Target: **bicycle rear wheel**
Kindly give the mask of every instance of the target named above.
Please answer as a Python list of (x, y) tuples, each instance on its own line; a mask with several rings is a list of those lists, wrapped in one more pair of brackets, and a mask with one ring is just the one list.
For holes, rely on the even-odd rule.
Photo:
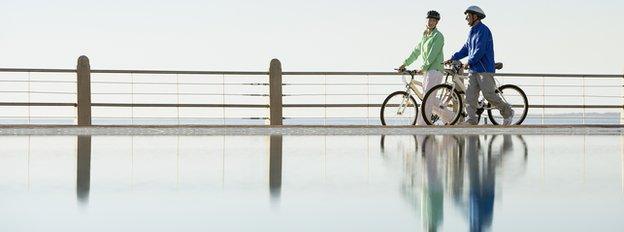
[[(507, 84), (499, 87), (497, 91), (500, 97), (506, 102), (511, 105), (512, 109), (515, 113), (511, 125), (520, 125), (525, 119), (528, 113), (529, 107), (528, 100), (526, 95), (522, 89), (515, 85)], [(504, 119), (499, 110), (494, 111), (491, 107), (487, 111), (490, 121), (495, 125), (502, 125)]]
[(453, 125), (459, 120), (462, 110), (462, 100), (458, 92), (453, 90), (451, 86), (447, 84), (442, 84), (435, 86), (427, 92), (423, 99), (423, 105), (421, 109), (424, 121), (428, 125)]
[(380, 116), (382, 125), (415, 125), (418, 114), (418, 105), (415, 99), (405, 91), (396, 91), (388, 96), (384, 101), (380, 111)]

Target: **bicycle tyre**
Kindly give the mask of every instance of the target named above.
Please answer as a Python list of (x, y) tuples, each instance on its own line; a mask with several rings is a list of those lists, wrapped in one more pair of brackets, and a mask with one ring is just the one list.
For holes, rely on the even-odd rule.
[(387, 105), (390, 100), (391, 99), (397, 95), (405, 96), (405, 95), (409, 96), (411, 100), (414, 104), (415, 113), (414, 114), (414, 118), (411, 123), (410, 125), (415, 125), (417, 120), (419, 111), (418, 108), (419, 106), (415, 99), (405, 91), (396, 91), (387, 96), (383, 103), (381, 108), (380, 111), (380, 117), (382, 125), (387, 125), (386, 120), (384, 115), (384, 111), (386, 110)]
[[(433, 123), (425, 116), (426, 114), (425, 109), (427, 101), (431, 95), (433, 93), (439, 89), (445, 88), (449, 91), (453, 90), (452, 86), (448, 84), (439, 84), (430, 89), (425, 95), (422, 101), (423, 103), (423, 107), (421, 107), (421, 113), (426, 124), (428, 125), (432, 125)], [(461, 116), (463, 111), (463, 104), (461, 96), (460, 98), (460, 93), (454, 89), (453, 94), (456, 99), (457, 99), (459, 107), (455, 113), (455, 115), (452, 120), (448, 125), (455, 125)]]
[[(520, 95), (524, 104), (523, 111), (518, 121), (512, 124), (515, 125), (521, 125), (524, 120), (525, 120), (528, 113), (529, 107), (528, 99), (526, 95), (523, 90), (519, 87), (515, 85), (511, 84), (507, 84), (501, 86), (497, 89), (501, 94), (505, 92), (505, 89), (512, 89), (518, 92)], [(493, 125), (500, 125), (503, 123), (497, 121), (491, 108), (487, 110), (488, 116)], [(515, 116), (518, 114), (514, 115)]]

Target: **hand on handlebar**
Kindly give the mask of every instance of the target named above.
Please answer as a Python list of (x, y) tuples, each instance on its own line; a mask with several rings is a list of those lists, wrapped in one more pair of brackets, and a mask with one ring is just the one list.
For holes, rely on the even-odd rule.
[(406, 65), (401, 65), (400, 67), (395, 69), (395, 70), (399, 72), (403, 72), (406, 71), (405, 66)]
[(399, 73), (413, 75), (421, 75), (423, 74), (422, 70), (410, 70), (404, 69), (406, 68), (402, 66), (393, 70), (397, 71)]
[(461, 68), (464, 69), (469, 69), (470, 67), (469, 63), (463, 64), (461, 62), (454, 60), (448, 60), (443, 63), (443, 64), (451, 66), (451, 65), (455, 66), (456, 64), (457, 66), (461, 65)]

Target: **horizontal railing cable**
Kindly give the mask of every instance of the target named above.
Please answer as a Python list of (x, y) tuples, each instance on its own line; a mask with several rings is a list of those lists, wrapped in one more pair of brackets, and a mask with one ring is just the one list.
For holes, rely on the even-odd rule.
[(270, 95), (268, 94), (231, 94), (209, 93), (181, 93), (161, 92), (156, 92), (152, 93), (146, 92), (141, 92), (137, 93), (137, 92), (132, 93), (124, 92), (116, 93), (118, 92), (95, 92), (91, 94), (94, 95), (179, 95), (200, 96), (244, 96), (263, 97), (267, 97)]
[(23, 90), (25, 91), (19, 90), (0, 90), (0, 93), (4, 93), (21, 94), (29, 94), (27, 93), (34, 94), (51, 94), (70, 95), (75, 95), (76, 93), (77, 92), (58, 91), (31, 91)]
[(92, 103), (92, 106), (97, 107), (200, 107), (213, 108), (217, 107), (218, 108), (222, 107), (231, 108), (267, 108), (271, 107), (267, 104), (184, 104), (150, 103)]
[(76, 107), (77, 105), (77, 103), (58, 103), (34, 102), (0, 102), (0, 106), (67, 106)]
[[(134, 116), (131, 118), (138, 119), (172, 119), (172, 117), (166, 116)], [(270, 118), (266, 117), (233, 117), (229, 116), (231, 117), (227, 117), (224, 119), (237, 119), (256, 120), (266, 120)], [(215, 120), (219, 120), (224, 118), (221, 117), (180, 117), (180, 119), (194, 119)], [(97, 119), (130, 119), (130, 117), (116, 116), (98, 116), (93, 118)]]
[[(168, 104), (164, 103), (160, 104), (156, 103), (92, 103), (92, 106), (97, 107), (153, 107), (157, 108), (162, 107), (187, 107), (192, 108), (196, 107), (217, 108), (223, 107), (230, 108), (269, 108), (271, 105), (257, 104)], [(283, 104), (283, 107), (302, 108), (354, 108), (377, 107), (381, 107), (381, 104)], [(607, 109), (607, 108), (616, 109), (624, 108), (624, 105), (548, 105), (534, 104), (529, 106), (532, 108), (550, 108), (554, 109), (559, 108), (594, 108), (598, 109), (602, 108)], [(21, 102), (0, 102), (0, 106), (71, 106), (75, 107), (77, 103), (39, 103), (31, 102), (33, 103)]]
[(124, 84), (145, 85), (170, 85), (191, 86), (219, 86), (223, 85), (230, 86), (267, 86), (270, 84), (266, 83), (204, 83), (194, 82), (196, 83), (190, 82), (173, 83), (159, 82), (111, 82), (97, 81), (93, 81), (92, 84)]
[[(166, 116), (160, 117), (149, 117), (134, 115), (134, 108), (216, 108), (222, 108), (223, 116), (214, 119), (269, 119), (263, 116), (237, 117), (226, 116), (226, 109), (246, 108), (251, 109), (267, 109), (272, 107), (266, 99), (271, 97), (268, 89), (269, 83), (256, 80), (245, 82), (240, 79), (258, 76), (269, 77), (269, 72), (247, 71), (191, 71), (169, 70), (134, 70), (92, 69), (90, 85), (97, 91), (90, 92), (91, 96), (100, 96), (90, 105), (94, 107), (109, 107), (132, 108), (132, 118), (142, 119), (153, 118), (171, 118)], [(280, 72), (285, 77), (282, 85), (286, 91), (281, 95), (286, 101), (283, 108), (325, 108), (325, 118), (336, 118), (327, 115), (327, 108), (366, 108), (366, 118), (376, 118), (378, 113), (370, 109), (382, 107), (383, 97), (397, 90), (404, 90), (404, 86), (400, 81), (399, 74), (395, 72)], [(585, 109), (624, 109), (622, 102), (624, 96), (615, 94), (611, 89), (623, 88), (624, 75), (595, 74), (496, 73), (502, 84), (526, 79), (530, 81), (517, 81), (516, 85), (524, 89), (531, 103), (533, 97), (538, 104), (530, 103), (530, 108), (547, 109), (584, 109), (578, 113), (585, 117)], [(28, 93), (28, 102), (0, 101), (0, 106), (51, 106), (78, 107), (76, 102), (37, 102), (31, 99), (44, 99), (42, 95), (77, 95), (76, 91), (48, 91), (41, 88), (51, 86), (43, 84), (77, 84), (75, 75), (53, 75), (31, 78), (30, 73), (67, 73), (76, 74), (77, 69), (38, 69), (0, 68), (0, 73), (28, 73), (28, 80), (13, 76), (8, 79), (1, 79), (0, 83), (28, 83), (28, 90), (14, 90), (20, 85), (9, 85), (9, 90), (1, 90), (0, 94), (14, 94), (21, 97)], [(138, 102), (133, 96), (178, 96), (176, 103), (156, 103)], [(221, 100), (211, 100), (205, 103), (182, 103), (186, 101), (199, 101), (192, 98), (181, 99), (180, 96), (222, 96)], [(101, 98), (105, 95), (112, 96), (122, 96), (131, 95), (133, 100), (129, 102), (118, 102)], [(560, 80), (554, 80), (552, 84), (546, 84), (545, 79), (557, 78), (573, 80), (571, 84), (556, 83)], [(254, 97), (262, 100), (261, 103), (233, 104), (227, 101), (246, 102), (250, 101), (245, 97)], [(204, 92), (197, 86), (222, 86), (222, 92), (215, 92), (213, 88)], [(323, 103), (312, 102), (299, 97), (325, 97)], [(178, 123), (183, 119), (210, 118), (181, 116), (179, 109), (177, 113)], [(371, 82), (377, 75), (397, 83), (384, 82), (380, 79)], [(550, 98), (564, 98), (553, 104), (545, 104)], [(286, 119), (318, 118), (302, 116), (293, 117), (281, 116)], [(591, 104), (590, 99), (599, 100), (610, 104)], [(132, 91), (120, 89), (117, 85), (132, 86)], [(176, 86), (175, 92), (170, 92), (162, 87)], [(531, 91), (534, 87), (541, 87), (541, 94)], [(550, 118), (542, 112), (541, 116), (529, 115), (529, 117)], [(599, 79), (619, 81), (612, 85)], [(28, 118), (44, 118), (32, 115), (29, 107)], [(126, 117), (111, 117), (91, 116), (95, 118), (128, 118)], [(198, 78), (215, 79), (202, 83)], [(96, 75), (92, 74), (118, 74), (128, 76)], [(593, 114), (587, 120), (602, 118)], [(327, 86), (337, 86), (333, 91), (329, 92)], [(595, 79), (594, 84), (586, 82), (585, 79)], [(573, 116), (557, 115), (558, 118), (577, 117)], [(71, 78), (74, 80), (54, 80), (57, 78)], [(192, 75), (193, 79), (184, 80), (188, 77), (179, 75)], [(344, 90), (349, 86), (356, 87), (357, 92), (352, 89)], [(541, 80), (542, 84), (536, 84), (532, 79)], [(550, 93), (547, 88), (560, 88)], [(366, 104), (346, 103), (341, 102), (366, 102)], [(360, 118), (360, 116), (346, 116), (343, 118)], [(226, 77), (237, 81), (225, 82)], [(42, 84), (34, 86), (36, 90), (32, 90), (31, 84)], [(396, 86), (396, 90), (387, 90), (392, 86)], [(256, 87), (260, 89), (251, 89), (243, 86)], [(573, 94), (558, 94), (567, 91)], [(332, 81), (328, 81), (328, 77), (335, 77)], [(159, 91), (148, 91), (157, 87)], [(574, 102), (567, 98), (578, 98)], [(151, 76), (149, 75), (172, 75), (170, 76)], [(350, 79), (350, 76), (357, 76), (357, 79)], [(361, 95), (368, 98), (360, 100)], [(309, 86), (316, 88), (301, 89)], [(381, 99), (376, 102), (372, 97)], [(18, 117), (1, 117), (0, 118), (20, 118)], [(299, 77), (310, 78), (307, 81)], [(601, 99), (613, 99), (605, 102)], [(339, 102), (333, 104), (327, 100)], [(419, 75), (416, 80), (423, 80)], [(345, 97), (359, 97), (349, 99)], [(366, 85), (366, 90), (361, 88)]]
[[(251, 71), (199, 71), (153, 70), (119, 70), (97, 69), (91, 69), (90, 73), (115, 74), (175, 74), (204, 75), (269, 75), (269, 72)], [(620, 74), (557, 74), (535, 73), (496, 73), (496, 76), (523, 77), (564, 77), (587, 78), (624, 78), (624, 75)], [(324, 75), (331, 76), (356, 76), (354, 75), (364, 76), (368, 75), (372, 76), (379, 75), (381, 76), (392, 75), (396, 76), (401, 74), (394, 72), (347, 72), (282, 72), (282, 75), (287, 76), (307, 76), (311, 75), (324, 76)], [(0, 72), (8, 72), (59, 73), (76, 73), (76, 69), (55, 69), (33, 68), (0, 68)]]

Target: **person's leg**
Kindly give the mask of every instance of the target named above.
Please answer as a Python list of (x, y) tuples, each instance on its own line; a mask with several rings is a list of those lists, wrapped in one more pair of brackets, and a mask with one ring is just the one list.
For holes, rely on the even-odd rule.
[(478, 105), (478, 100), (480, 88), (479, 83), (479, 75), (476, 73), (470, 73), (468, 77), (468, 84), (465, 95), (467, 118), (466, 122), (470, 123), (470, 124), (474, 125), (478, 124), (478, 120), (476, 112)]
[[(423, 74), (423, 82), (422, 80), (423, 96), (428, 91), (427, 86), (427, 85), (429, 81), (429, 73), (428, 71), (424, 73)], [(425, 116), (421, 113), (423, 112), (418, 112), (417, 120), (416, 125), (426, 125), (426, 124), (423, 118)], [(425, 104), (421, 102), (421, 106), (419, 107), (423, 107)]]
[(480, 87), (485, 99), (491, 104), (495, 107), (500, 110), (501, 115), (505, 118), (511, 116), (512, 112), (511, 106), (502, 100), (502, 98), (495, 92), (497, 88), (494, 78), (494, 73), (479, 73), (480, 77), (480, 84), (479, 82)]
[[(423, 94), (426, 94), (430, 89), (439, 84), (441, 84), (443, 76), (441, 72), (435, 70), (431, 70), (426, 72), (425, 71), (423, 82)], [(430, 98), (426, 104), (422, 103), (421, 107), (424, 107), (426, 105), (437, 105), (436, 99), (434, 98)], [(420, 125), (426, 125), (426, 124), (423, 118), (425, 116), (421, 113), (418, 117), (417, 124)], [(426, 109), (425, 107), (426, 114), (429, 115), (433, 112), (431, 107), (427, 107)]]

